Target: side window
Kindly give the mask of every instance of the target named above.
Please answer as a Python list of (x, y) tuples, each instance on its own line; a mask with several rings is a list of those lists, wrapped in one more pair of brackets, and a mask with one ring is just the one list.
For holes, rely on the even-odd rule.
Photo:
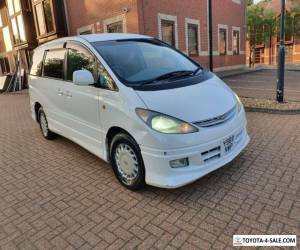
[(42, 66), (44, 54), (44, 50), (35, 50), (33, 56), (33, 62), (31, 68), (30, 74), (36, 76), (41, 76), (42, 74)]
[(64, 78), (64, 64), (65, 50), (63, 49), (59, 50), (57, 50), (47, 51), (46, 53), (44, 65), (44, 76), (53, 78), (62, 79)]
[(89, 53), (83, 50), (72, 49), (68, 49), (67, 69), (67, 80), (73, 81), (73, 72), (79, 70), (85, 69), (89, 71), (94, 75), (94, 64), (95, 66), (94, 60), (94, 56), (93, 56)]
[(109, 74), (100, 62), (97, 62), (97, 86), (101, 87), (102, 88), (114, 91), (118, 90), (117, 89), (117, 87), (114, 81), (110, 76)]

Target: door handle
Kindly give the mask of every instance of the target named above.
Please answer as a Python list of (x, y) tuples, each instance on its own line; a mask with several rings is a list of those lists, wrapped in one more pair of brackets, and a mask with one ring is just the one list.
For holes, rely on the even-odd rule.
[(72, 93), (71, 95), (70, 91), (66, 91), (66, 95), (65, 93), (66, 97), (71, 98), (72, 97)]
[(60, 89), (58, 89), (57, 92), (59, 96), (63, 96), (64, 94), (62, 90)]

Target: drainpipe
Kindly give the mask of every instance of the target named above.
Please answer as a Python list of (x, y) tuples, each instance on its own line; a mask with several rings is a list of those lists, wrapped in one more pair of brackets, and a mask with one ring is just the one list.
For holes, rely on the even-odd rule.
[(64, 7), (65, 17), (67, 29), (67, 35), (70, 35), (69, 19), (67, 4), (66, 0), (63, 0)]
[(212, 22), (212, 0), (208, 0), (208, 20), (209, 38), (209, 65), (210, 71), (214, 72), (213, 71), (213, 39)]

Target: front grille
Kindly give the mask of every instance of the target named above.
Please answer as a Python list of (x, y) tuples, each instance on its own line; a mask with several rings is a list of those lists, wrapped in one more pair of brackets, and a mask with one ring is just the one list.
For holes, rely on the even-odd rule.
[(195, 125), (199, 127), (209, 127), (218, 125), (223, 123), (231, 119), (236, 113), (236, 106), (224, 114), (213, 118), (200, 121), (194, 122)]

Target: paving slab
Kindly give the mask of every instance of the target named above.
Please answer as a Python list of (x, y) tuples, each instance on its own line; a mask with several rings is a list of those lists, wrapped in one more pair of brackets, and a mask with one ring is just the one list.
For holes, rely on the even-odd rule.
[(300, 236), (300, 116), (290, 116), (255, 113), (247, 113), (251, 141), (248, 147), (230, 164), (189, 185), (179, 189), (167, 190), (151, 187), (139, 192), (132, 192), (122, 187), (117, 181), (110, 166), (74, 143), (62, 137), (52, 141), (43, 140), (37, 124), (30, 118), (29, 99), (27, 93), (17, 95), (0, 95), (0, 249), (170, 249), (226, 249), (232, 249), (232, 234), (295, 234)]

